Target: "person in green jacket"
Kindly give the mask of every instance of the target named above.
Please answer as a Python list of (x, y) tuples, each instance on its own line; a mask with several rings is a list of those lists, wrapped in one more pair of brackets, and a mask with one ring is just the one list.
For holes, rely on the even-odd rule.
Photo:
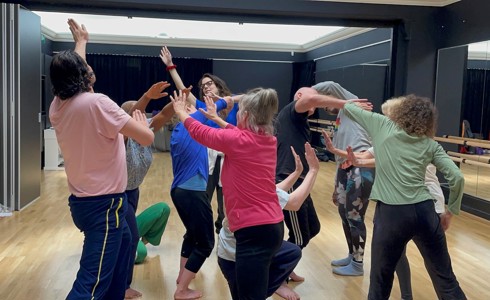
[[(435, 135), (435, 126), (437, 118), (437, 112), (431, 100), (413, 95), (407, 95), (401, 104), (393, 108), (389, 117), (363, 110), (350, 101), (343, 106), (346, 115), (361, 125), (371, 137), (376, 159), (376, 178), (370, 198), (377, 202), (374, 219), (374, 229), (372, 242), (370, 283), (368, 299), (373, 300), (389, 299), (396, 266), (408, 241), (413, 240), (421, 253), (439, 299), (467, 299), (453, 272), (444, 232), (449, 226), (453, 215), (459, 215), (464, 185), (464, 178), (461, 172), (439, 144), (431, 138)], [(448, 182), (449, 190), (448, 210), (439, 216), (435, 211), (433, 198), (425, 184), (426, 167), (430, 163), (434, 164)]]

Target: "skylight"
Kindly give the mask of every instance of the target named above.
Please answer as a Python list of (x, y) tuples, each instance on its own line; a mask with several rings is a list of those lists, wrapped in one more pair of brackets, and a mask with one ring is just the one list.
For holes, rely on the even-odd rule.
[(294, 45), (300, 47), (306, 44), (310, 44), (318, 40), (342, 31), (345, 27), (298, 25), (266, 24), (240, 23), (165, 19), (95, 15), (59, 13), (34, 11), (41, 17), (41, 25), (54, 33), (56, 40), (64, 40), (71, 37), (67, 22), (68, 18), (73, 18), (80, 24), (84, 24), (92, 37), (99, 37), (96, 41), (100, 41), (100, 37), (105, 37), (134, 38), (177, 41), (203, 41), (221, 43), (225, 42), (252, 43), (262, 43), (270, 45)]

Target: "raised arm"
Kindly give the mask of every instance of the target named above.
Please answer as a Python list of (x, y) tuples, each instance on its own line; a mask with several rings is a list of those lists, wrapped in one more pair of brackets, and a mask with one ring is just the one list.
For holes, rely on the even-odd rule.
[(78, 54), (86, 61), (86, 46), (88, 42), (89, 38), (89, 36), (88, 32), (86, 28), (82, 23), (81, 27), (74, 19), (68, 19), (68, 24), (74, 40), (75, 42), (75, 47), (74, 51)]
[(305, 156), (309, 166), (309, 170), (300, 186), (296, 189), (290, 194), (289, 200), (284, 208), (286, 210), (290, 210), (295, 211), (299, 210), (301, 206), (307, 197), (310, 193), (314, 185), (320, 166), (319, 161), (314, 150), (309, 143), (305, 143)]
[(319, 107), (324, 108), (326, 107), (342, 109), (347, 102), (351, 101), (358, 102), (359, 106), (366, 110), (372, 110), (372, 104), (365, 99), (360, 99), (344, 100), (340, 99), (330, 96), (320, 94), (312, 88), (304, 87), (298, 90), (295, 95), (296, 102), (295, 107), (296, 112), (301, 113), (306, 112)]
[(284, 191), (289, 191), (291, 188), (301, 175), (303, 171), (303, 165), (299, 156), (294, 150), (294, 149), (291, 145), (291, 149), (294, 159), (295, 157), (295, 171), (282, 181), (280, 183), (276, 184), (276, 187)]
[(170, 86), (170, 84), (169, 83), (165, 81), (161, 81), (154, 84), (149, 88), (147, 92), (145, 92), (131, 109), (130, 108), (129, 114), (131, 115), (133, 111), (138, 110), (145, 112), (147, 106), (150, 101), (154, 99), (159, 99), (163, 97), (168, 96), (168, 93), (162, 91), (166, 89), (166, 88)]
[[(166, 66), (175, 84), (177, 89), (181, 90), (186, 89), (186, 87), (177, 71), (176, 66), (173, 64), (172, 57), (171, 53), (165, 45), (161, 50), (160, 53), (160, 57), (162, 61)], [(187, 101), (191, 104), (195, 106), (196, 98), (192, 93), (189, 93), (188, 96)]]

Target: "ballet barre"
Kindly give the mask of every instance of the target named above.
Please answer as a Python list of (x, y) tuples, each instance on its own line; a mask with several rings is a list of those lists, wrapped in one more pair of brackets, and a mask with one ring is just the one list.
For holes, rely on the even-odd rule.
[(470, 139), (456, 137), (450, 136), (452, 137), (434, 137), (434, 141), (435, 140), (439, 142), (443, 142), (462, 145), (465, 146), (470, 146), (484, 148), (490, 148), (490, 143), (487, 141), (480, 140)]
[(474, 161), (483, 163), (488, 164), (490, 164), (490, 157), (486, 156), (475, 155), (459, 153), (451, 151), (446, 151), (446, 152), (448, 155), (462, 158), (469, 160), (473, 160)]
[(490, 164), (480, 162), (463, 158), (451, 156), (449, 156), (454, 162), (458, 162), (459, 163), (471, 165), (483, 167), (488, 168), (490, 168)]

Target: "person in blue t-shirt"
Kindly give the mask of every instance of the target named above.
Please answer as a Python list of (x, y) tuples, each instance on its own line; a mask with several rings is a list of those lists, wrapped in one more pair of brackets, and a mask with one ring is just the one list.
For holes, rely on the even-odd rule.
[[(230, 98), (232, 100), (227, 107), (217, 114), (228, 123), (236, 126), (237, 122), (238, 102), (242, 95), (233, 95), (224, 80), (215, 75), (206, 72), (198, 82), (199, 94), (199, 98), (202, 99), (206, 96), (211, 98), (215, 101), (221, 98)], [(222, 165), (224, 160), (224, 156), (221, 152), (208, 148), (209, 174), (206, 191), (211, 202), (215, 189), (217, 194), (218, 210), (217, 208), (218, 216), (215, 222), (216, 232), (218, 235), (222, 226), (222, 222), (224, 217), (223, 198), (220, 175)], [(167, 47), (162, 47), (160, 54), (160, 58), (167, 68), (175, 84), (177, 89), (187, 89), (180, 77), (172, 60), (172, 56)], [(197, 109), (206, 107), (205, 103), (197, 98), (190, 92), (187, 99), (189, 103), (194, 104)], [(215, 128), (219, 128), (218, 124), (208, 119), (205, 124)]]
[[(177, 289), (174, 295), (174, 299), (192, 299), (202, 297), (202, 292), (188, 288), (191, 281), (211, 252), (214, 246), (213, 217), (211, 206), (206, 190), (208, 175), (208, 163), (206, 147), (193, 140), (181, 122), (175, 126), (171, 136), (170, 147), (174, 179), (171, 188), (171, 197), (177, 211), (186, 229), (181, 249), (180, 271), (177, 280)], [(204, 124), (207, 119), (201, 111), (196, 110), (194, 106), (190, 105), (186, 108), (193, 118)], [(221, 99), (216, 102), (216, 110), (220, 111), (227, 107), (227, 102)], [(208, 102), (213, 101), (207, 97)]]

